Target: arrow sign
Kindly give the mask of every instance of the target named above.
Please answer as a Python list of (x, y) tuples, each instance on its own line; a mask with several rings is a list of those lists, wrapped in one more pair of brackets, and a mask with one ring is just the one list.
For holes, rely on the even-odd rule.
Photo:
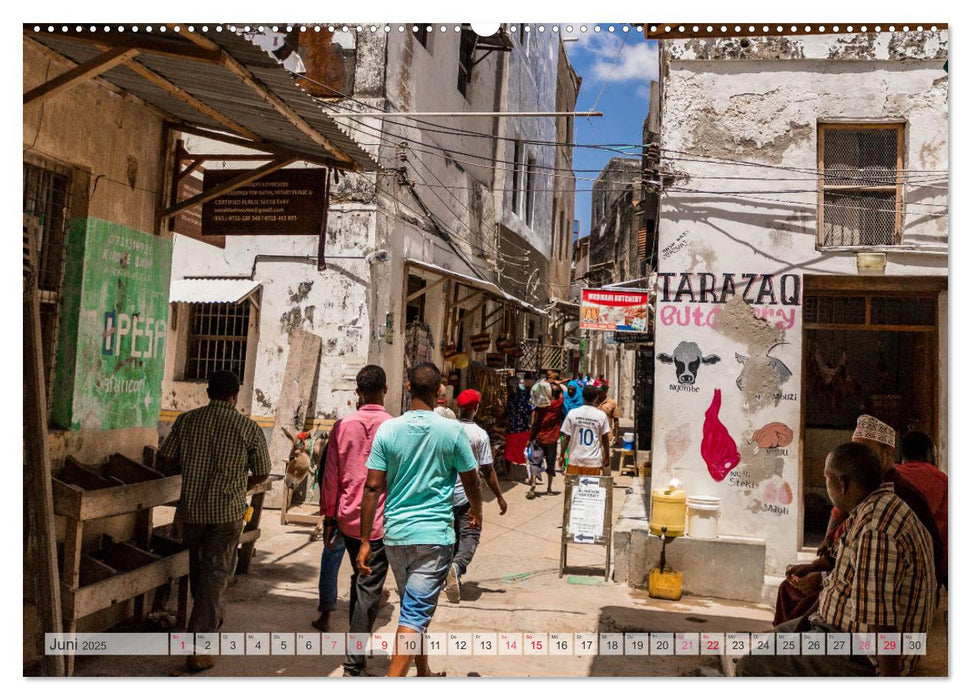
[(581, 477), (579, 483), (583, 486), (594, 486), (599, 485), (599, 479), (586, 477), (587, 478)]
[(581, 533), (579, 533), (574, 536), (574, 541), (579, 543), (583, 543), (587, 542), (592, 543), (597, 539), (592, 535)]

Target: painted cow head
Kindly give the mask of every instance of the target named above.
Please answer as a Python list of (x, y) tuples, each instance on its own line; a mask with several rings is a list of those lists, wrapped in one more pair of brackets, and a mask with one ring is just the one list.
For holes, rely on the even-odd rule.
[(293, 489), (300, 485), (307, 477), (310, 472), (312, 463), (320, 464), (326, 443), (324, 431), (318, 431), (313, 442), (313, 460), (310, 453), (311, 433), (301, 432), (294, 436), (287, 429), (283, 428), (284, 435), (293, 443), (286, 467), (284, 481), (286, 487)]
[(777, 390), (791, 378), (792, 372), (780, 359), (773, 357), (768, 354), (777, 346), (774, 346), (767, 351), (750, 357), (736, 353), (736, 361), (744, 366), (736, 380), (736, 384), (739, 390), (743, 390), (749, 380), (750, 373), (754, 372), (761, 373), (767, 369)]
[(719, 362), (721, 358), (717, 355), (712, 354), (706, 356), (702, 355), (700, 348), (696, 343), (683, 341), (675, 348), (673, 354), (661, 353), (657, 355), (657, 360), (662, 363), (675, 365), (675, 370), (678, 382), (685, 385), (694, 385), (701, 364), (713, 364)]

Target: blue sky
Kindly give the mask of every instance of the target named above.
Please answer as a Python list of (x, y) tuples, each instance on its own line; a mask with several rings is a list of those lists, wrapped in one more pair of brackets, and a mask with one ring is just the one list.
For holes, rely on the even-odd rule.
[[(627, 33), (622, 32), (623, 23), (615, 23), (615, 33), (607, 32), (607, 23), (601, 23), (602, 31), (598, 33), (589, 30), (584, 34), (576, 33), (580, 40), (564, 44), (576, 73), (583, 79), (576, 107), (577, 111), (598, 110), (604, 113), (603, 117), (579, 118), (575, 121), (575, 141), (579, 144), (596, 144), (611, 143), (640, 144), (643, 122), (647, 115), (650, 81), (657, 79), (658, 71), (657, 41), (648, 41), (632, 25)], [(580, 148), (574, 150), (573, 166), (577, 170), (602, 169), (611, 158), (620, 154), (592, 149)], [(576, 217), (580, 222), (580, 236), (589, 235), (591, 199), (590, 191), (577, 191)], [(592, 182), (580, 178), (596, 178), (596, 172), (578, 172), (577, 190), (590, 190)], [(638, 156), (640, 151), (631, 149)]]

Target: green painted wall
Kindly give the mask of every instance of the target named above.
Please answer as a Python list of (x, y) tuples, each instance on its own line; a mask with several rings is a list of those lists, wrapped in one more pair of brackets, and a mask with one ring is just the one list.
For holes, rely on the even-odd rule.
[(154, 427), (158, 422), (169, 310), (168, 298), (172, 248), (171, 241), (98, 219), (89, 218), (70, 221), (61, 305), (52, 417), (55, 425), (73, 430)]

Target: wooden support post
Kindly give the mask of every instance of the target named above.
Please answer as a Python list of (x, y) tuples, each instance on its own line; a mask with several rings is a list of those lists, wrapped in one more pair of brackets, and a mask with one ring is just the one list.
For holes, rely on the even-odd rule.
[(130, 59), (139, 53), (137, 49), (118, 47), (109, 50), (79, 65), (24, 93), (23, 98), (23, 103), (25, 107), (33, 103), (53, 96), (71, 87), (80, 82), (93, 78)]
[[(54, 526), (51, 472), (47, 440), (46, 385), (42, 352), (39, 298), (37, 288), (37, 246), (41, 226), (36, 218), (25, 216), (23, 236), (24, 246), (23, 364), (24, 380), (23, 490), (26, 532), (25, 537), (24, 566), (30, 568), (33, 591), (27, 592), (37, 611), (39, 652), (45, 676), (60, 676), (66, 674), (64, 657), (43, 655), (44, 632), (58, 633), (62, 631), (62, 614), (56, 554), (56, 535)], [(78, 541), (76, 557), (80, 556), (80, 545)]]

